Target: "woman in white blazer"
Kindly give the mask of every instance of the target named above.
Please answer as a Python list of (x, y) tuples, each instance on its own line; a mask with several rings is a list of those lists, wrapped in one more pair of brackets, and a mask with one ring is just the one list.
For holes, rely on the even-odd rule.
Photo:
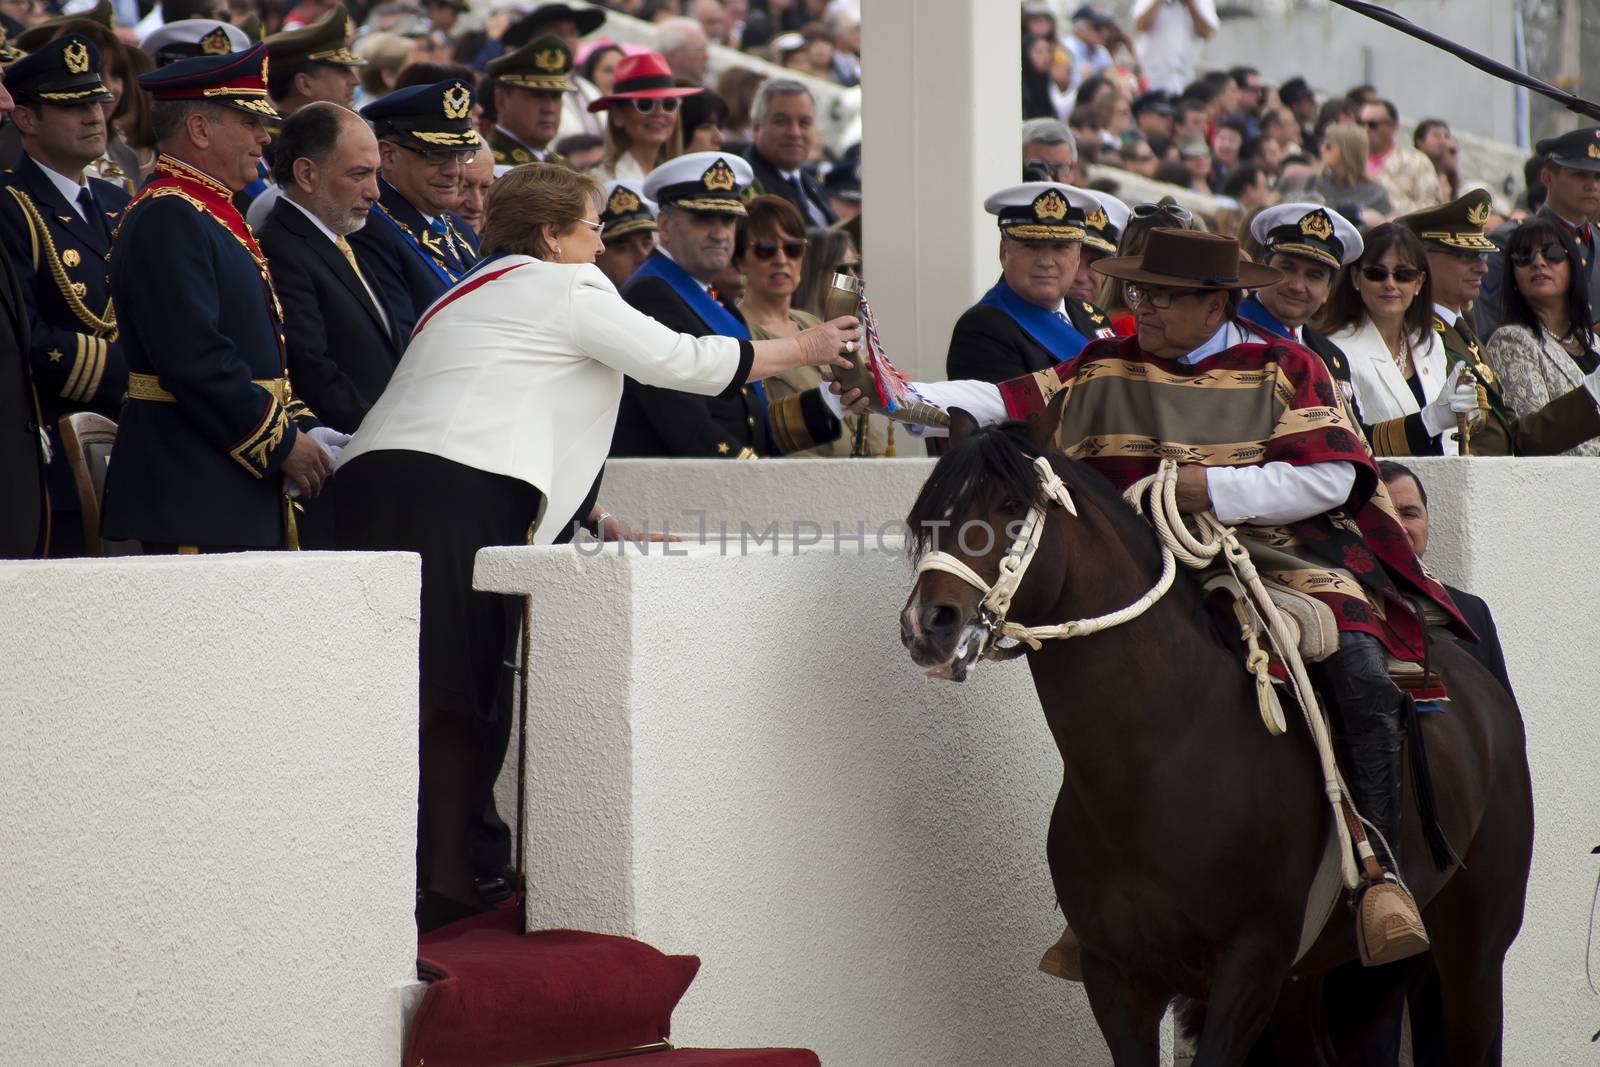
[(414, 551), (422, 554), (420, 824), (429, 861), (418, 916), (425, 930), (480, 909), (465, 842), (475, 779), (499, 768), (476, 767), (479, 723), (495, 721), (502, 663), (509, 654), (518, 614), (515, 599), (471, 590), (475, 552), (487, 545), (554, 542), (577, 520), (589, 517), (617, 415), (625, 374), (647, 384), (710, 395), (805, 365), (849, 365), (838, 353), (858, 336), (856, 320), (843, 317), (785, 339), (754, 342), (678, 334), (630, 307), (593, 262), (602, 247), (597, 219), (603, 190), (593, 179), (559, 166), (528, 163), (498, 179), (487, 196), (481, 262), (422, 315), (393, 377), (341, 455), (336, 492), (340, 544), (345, 548)]
[(1362, 257), (1345, 269), (1323, 313), (1321, 329), (1347, 356), (1357, 415), (1376, 456), (1456, 453), (1457, 412), (1481, 419), (1475, 385), (1456, 383), (1461, 370), (1450, 367), (1445, 350), (1432, 327), (1433, 310), (1425, 251), (1419, 239), (1405, 226), (1385, 222), (1365, 234)]

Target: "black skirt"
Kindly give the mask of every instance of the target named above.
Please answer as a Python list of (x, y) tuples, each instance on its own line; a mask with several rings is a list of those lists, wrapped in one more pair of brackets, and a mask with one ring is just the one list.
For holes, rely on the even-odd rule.
[(355, 457), (330, 482), (337, 499), (337, 537), (341, 549), (411, 551), (421, 555), (420, 701), (486, 721), (497, 717), (504, 662), (511, 658), (523, 598), (472, 590), (474, 555), (485, 546), (526, 544), (543, 496), (537, 488), (517, 479), (480, 470), (432, 454), (402, 450), (378, 450)]

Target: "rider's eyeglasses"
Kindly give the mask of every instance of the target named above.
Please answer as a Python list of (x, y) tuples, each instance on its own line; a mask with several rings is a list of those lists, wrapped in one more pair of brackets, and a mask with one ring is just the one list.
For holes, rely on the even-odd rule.
[(1566, 261), (1566, 252), (1559, 242), (1552, 240), (1540, 245), (1515, 250), (1510, 253), (1510, 259), (1515, 266), (1524, 267), (1531, 265), (1536, 255), (1542, 258), (1548, 264), (1552, 265)]
[(808, 245), (806, 240), (789, 238), (779, 242), (771, 240), (758, 240), (751, 243), (750, 252), (758, 260), (770, 260), (776, 255), (780, 247), (787, 258), (791, 260), (801, 259)]
[(672, 114), (678, 111), (681, 103), (679, 98), (671, 97), (662, 99), (648, 98), (637, 98), (630, 100), (633, 107), (639, 114), (649, 114), (659, 109), (665, 114)]
[(442, 167), (454, 162), (461, 166), (468, 166), (475, 160), (476, 150), (463, 150), (435, 149), (421, 150), (396, 141), (397, 146), (422, 158), (429, 166)]
[(1418, 280), (1423, 275), (1423, 271), (1414, 267), (1398, 267), (1391, 270), (1385, 267), (1377, 265), (1370, 265), (1361, 268), (1361, 274), (1367, 280), (1374, 283), (1381, 283), (1387, 280), (1392, 276), (1397, 284), (1409, 284)]
[(1147, 286), (1132, 282), (1124, 284), (1124, 292), (1130, 308), (1136, 308), (1140, 305), (1147, 302), (1156, 309), (1163, 310), (1169, 309), (1175, 300), (1187, 297), (1200, 296), (1217, 290), (1197, 289), (1178, 289)]

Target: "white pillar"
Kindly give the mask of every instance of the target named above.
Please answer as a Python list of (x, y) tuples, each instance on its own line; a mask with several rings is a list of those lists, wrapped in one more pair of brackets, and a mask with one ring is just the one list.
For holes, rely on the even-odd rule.
[(863, 232), (867, 291), (888, 354), (900, 370), (915, 378), (942, 380), (953, 322), (999, 277), (995, 220), (982, 211), (982, 200), (1001, 186), (1020, 182), (1020, 2), (1014, 0), (873, 0), (863, 5)]

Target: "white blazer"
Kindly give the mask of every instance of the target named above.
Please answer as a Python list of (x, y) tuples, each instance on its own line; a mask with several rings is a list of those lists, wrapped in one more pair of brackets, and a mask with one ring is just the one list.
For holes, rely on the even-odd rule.
[(714, 396), (749, 374), (738, 339), (726, 337), (697, 338), (675, 332), (628, 305), (598, 267), (547, 262), (515, 254), (479, 265), (426, 311), (390, 381), (343, 452), (340, 465), (365, 452), (392, 449), (420, 451), (527, 482), (545, 494), (534, 543), (550, 544), (585, 498), (609, 453), (625, 374), (645, 384)]
[[(1347, 355), (1358, 414), (1366, 425), (1372, 426), (1418, 412), (1421, 408), (1374, 323), (1364, 315), (1360, 322), (1328, 337)], [(1413, 346), (1412, 358), (1425, 400), (1431, 402), (1444, 386), (1448, 373), (1448, 356), (1432, 328), (1426, 330), (1422, 346)], [(1457, 432), (1452, 426), (1441, 436), (1445, 454), (1454, 454)]]

